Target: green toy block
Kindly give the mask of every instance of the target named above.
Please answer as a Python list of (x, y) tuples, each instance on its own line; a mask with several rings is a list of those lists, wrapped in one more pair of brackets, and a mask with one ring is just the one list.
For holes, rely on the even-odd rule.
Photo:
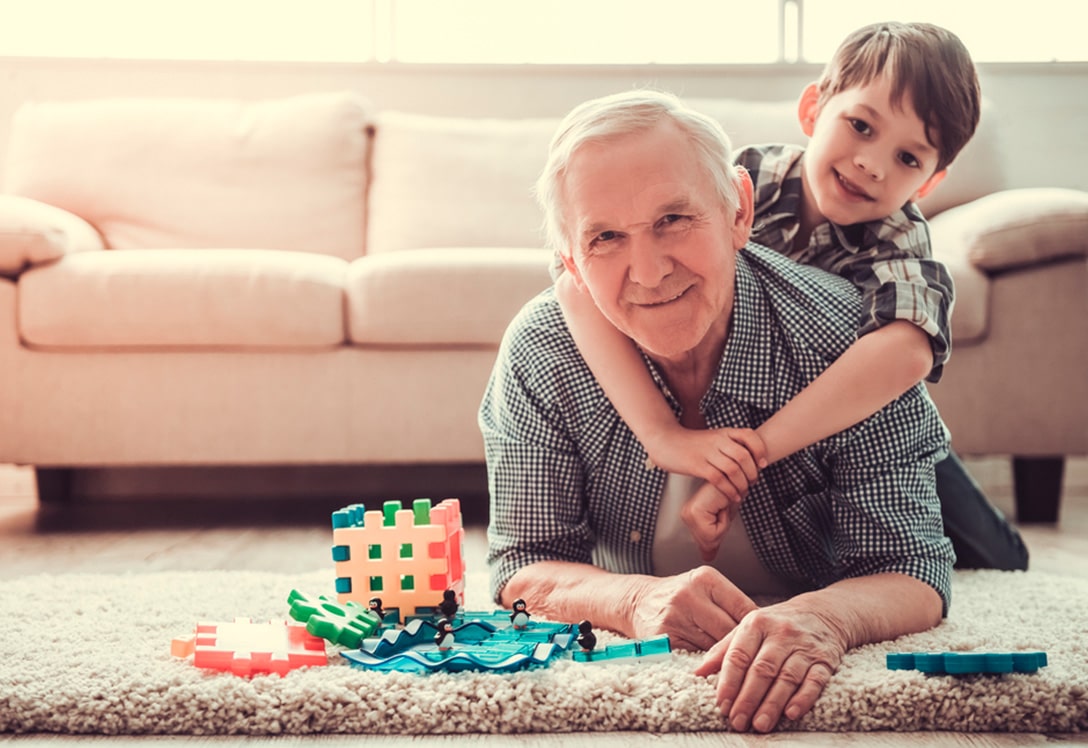
[(373, 634), (378, 628), (381, 622), (375, 614), (368, 609), (354, 602), (340, 603), (325, 596), (314, 599), (296, 590), (292, 590), (287, 598), (290, 608), (290, 616), (295, 620), (305, 624), (307, 632), (335, 644), (351, 648), (358, 648), (363, 640)]

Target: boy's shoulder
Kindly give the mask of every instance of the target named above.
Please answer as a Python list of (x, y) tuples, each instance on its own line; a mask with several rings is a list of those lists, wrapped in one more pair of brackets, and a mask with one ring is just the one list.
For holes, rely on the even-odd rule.
[(800, 162), (805, 150), (801, 145), (778, 143), (748, 145), (735, 153), (734, 162), (745, 169), (750, 174), (756, 196), (756, 204), (760, 203), (759, 194), (770, 186), (780, 186), (787, 178), (795, 176), (800, 178)]

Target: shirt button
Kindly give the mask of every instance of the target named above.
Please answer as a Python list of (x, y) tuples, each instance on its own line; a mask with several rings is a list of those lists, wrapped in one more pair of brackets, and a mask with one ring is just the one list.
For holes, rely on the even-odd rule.
[(648, 471), (653, 471), (656, 467), (651, 458), (647, 457), (644, 464), (644, 469)]
[(875, 247), (870, 250), (870, 255), (874, 257), (878, 255), (879, 253), (879, 249)]
[(630, 541), (633, 543), (638, 543), (641, 539), (641, 533), (637, 530), (633, 530), (630, 534)]

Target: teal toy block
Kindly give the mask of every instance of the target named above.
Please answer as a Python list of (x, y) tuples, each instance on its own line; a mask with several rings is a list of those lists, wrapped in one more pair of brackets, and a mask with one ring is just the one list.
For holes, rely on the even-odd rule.
[(312, 635), (346, 647), (356, 648), (379, 628), (381, 622), (375, 614), (368, 609), (354, 602), (340, 603), (324, 596), (314, 599), (296, 590), (292, 590), (288, 597), (291, 618), (305, 625), (306, 631)]
[(619, 643), (606, 646), (603, 650), (581, 651), (573, 651), (572, 657), (576, 662), (595, 663), (607, 663), (632, 660), (641, 661), (663, 659), (671, 656), (671, 643), (667, 635), (648, 639)]
[(916, 670), (925, 674), (946, 675), (1025, 673), (1034, 673), (1048, 664), (1046, 652), (1041, 651), (1025, 651), (1021, 652), (949, 652), (887, 653), (886, 658), (886, 667), (890, 670)]

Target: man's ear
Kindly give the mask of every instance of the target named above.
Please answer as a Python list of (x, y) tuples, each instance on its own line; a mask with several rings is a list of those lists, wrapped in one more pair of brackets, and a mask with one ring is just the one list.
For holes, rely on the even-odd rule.
[(798, 118), (805, 135), (811, 137), (814, 130), (816, 119), (819, 113), (819, 89), (815, 82), (807, 85), (801, 95), (798, 104)]
[(738, 205), (734, 217), (732, 232), (734, 249), (739, 250), (745, 247), (749, 239), (754, 219), (753, 185), (749, 173), (742, 167), (737, 167), (738, 175), (736, 182), (738, 197)]
[(573, 249), (568, 248), (559, 252), (565, 271), (579, 291), (585, 291), (586, 287), (581, 276), (578, 268), (573, 259)]
[(931, 176), (917, 191), (912, 198), (912, 201), (916, 201), (928, 195), (947, 175), (947, 169), (942, 169)]

